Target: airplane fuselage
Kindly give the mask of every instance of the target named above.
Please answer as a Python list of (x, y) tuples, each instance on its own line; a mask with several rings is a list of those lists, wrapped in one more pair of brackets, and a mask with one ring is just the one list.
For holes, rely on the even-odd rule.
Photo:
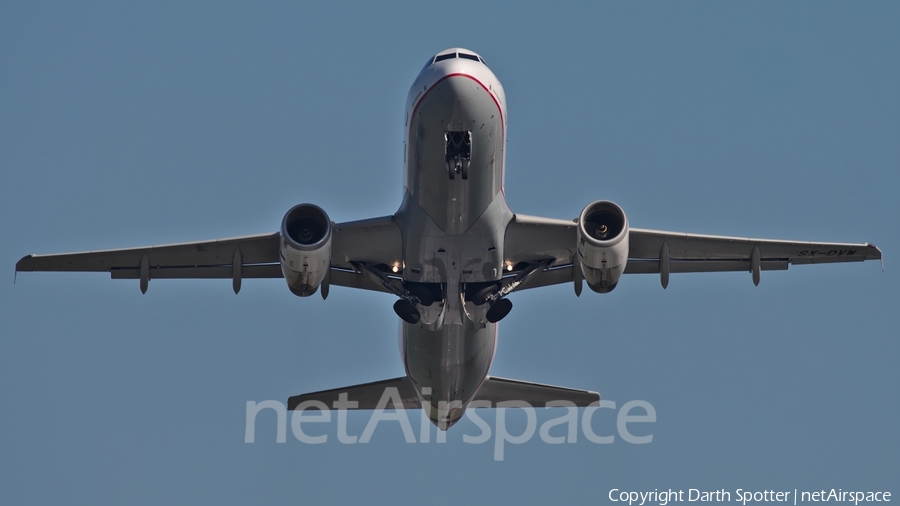
[(335, 224), (317, 204), (301, 203), (288, 210), (277, 233), (155, 246), (45, 255), (27, 255), (17, 262), (15, 271), (106, 271), (115, 279), (136, 279), (143, 294), (152, 279), (178, 278), (193, 279), (230, 278), (236, 295), (244, 278), (282, 278), (296, 296), (328, 295), (330, 285), (390, 293), (396, 298), (392, 309), (401, 318), (400, 349), (406, 373), (403, 377), (290, 396), (288, 409), (384, 409), (391, 399), (396, 410), (422, 408), (431, 421), (444, 431), (461, 418), (467, 408), (514, 405), (587, 407), (599, 402), (600, 393), (487, 375), (497, 347), (497, 325), (513, 308), (508, 296), (518, 290), (568, 283), (578, 297), (585, 285), (597, 293), (611, 293), (625, 274), (658, 274), (662, 288), (668, 287), (670, 273), (748, 271), (754, 285), (759, 284), (762, 270), (786, 270), (789, 265), (880, 260), (883, 253), (872, 244), (772, 240), (632, 228), (623, 209), (611, 200), (597, 200), (586, 205), (574, 221), (511, 213), (503, 191), (507, 123), (506, 100), (502, 86), (478, 54), (462, 49), (447, 49), (431, 58), (413, 82), (405, 108), (404, 198), (396, 214)]
[(395, 216), (403, 233), (403, 278), (405, 283), (421, 283), (427, 287), (440, 286), (442, 301), (422, 310), (423, 320), (417, 324), (401, 323), (401, 351), (407, 374), (421, 396), (426, 414), (442, 428), (448, 427), (458, 420), (486, 377), (496, 348), (497, 324), (466, 316), (478, 311), (466, 293), (467, 287), (481, 287), (487, 282), (500, 281), (505, 264), (503, 250), (506, 227), (512, 217), (503, 193), (506, 120), (505, 95), (497, 78), (473, 52), (461, 49), (450, 49), (440, 53), (422, 70), (410, 89), (406, 112), (405, 169), (405, 193), (403, 203)]

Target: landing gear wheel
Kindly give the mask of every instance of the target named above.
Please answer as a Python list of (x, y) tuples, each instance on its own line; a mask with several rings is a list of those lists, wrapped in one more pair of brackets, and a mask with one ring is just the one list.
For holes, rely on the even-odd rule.
[(486, 313), (486, 318), (488, 322), (495, 323), (504, 318), (511, 310), (513, 305), (510, 300), (504, 298), (495, 302)]
[(421, 317), (419, 312), (409, 301), (400, 299), (394, 303), (393, 308), (396, 314), (402, 319), (408, 323), (413, 325), (418, 323)]
[(454, 180), (455, 178), (455, 167), (451, 167), (453, 166), (449, 167), (449, 178), (450, 180)]
[(462, 177), (463, 181), (468, 179), (469, 171), (468, 163), (463, 163), (461, 169)]

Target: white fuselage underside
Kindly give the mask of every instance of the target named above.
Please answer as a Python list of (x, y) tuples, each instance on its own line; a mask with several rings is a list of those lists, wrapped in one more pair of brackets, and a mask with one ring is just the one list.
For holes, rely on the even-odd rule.
[[(465, 284), (500, 280), (504, 266), (503, 245), (506, 227), (512, 216), (503, 194), (506, 120), (505, 96), (497, 77), (481, 62), (458, 57), (428, 64), (418, 76), (410, 91), (406, 111), (405, 186), (404, 202), (395, 216), (403, 232), (404, 282), (441, 283), (446, 297), (427, 309), (420, 324), (401, 323), (401, 352), (407, 373), (419, 393), (428, 416), (444, 429), (458, 420), (486, 377), (496, 348), (497, 324), (467, 318), (466, 310), (473, 310), (459, 294)], [(447, 160), (447, 132), (466, 132), (471, 140), (466, 180), (459, 172), (450, 177), (452, 166)]]

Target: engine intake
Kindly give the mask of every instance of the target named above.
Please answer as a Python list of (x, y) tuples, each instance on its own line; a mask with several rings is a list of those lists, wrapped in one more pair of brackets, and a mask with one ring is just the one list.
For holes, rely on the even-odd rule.
[(281, 265), (283, 274), (292, 293), (302, 297), (313, 295), (329, 271), (331, 262), (332, 223), (324, 210), (314, 204), (299, 204), (288, 211), (283, 220), (281, 228)]
[(585, 207), (579, 218), (577, 244), (577, 253), (585, 281), (592, 290), (599, 293), (607, 293), (613, 290), (625, 268), (628, 256), (628, 222), (624, 211), (616, 204), (610, 201), (596, 201)]

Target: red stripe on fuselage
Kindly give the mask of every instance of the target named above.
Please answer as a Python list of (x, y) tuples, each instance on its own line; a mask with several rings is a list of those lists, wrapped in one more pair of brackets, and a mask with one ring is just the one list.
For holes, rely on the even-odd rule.
[[(407, 139), (409, 136), (409, 130), (415, 117), (418, 107), (429, 93), (440, 83), (445, 80), (452, 77), (465, 77), (475, 82), (491, 97), (497, 108), (500, 116), (502, 141), (500, 150), (505, 151), (505, 124), (502, 109), (497, 99), (490, 89), (475, 77), (471, 75), (463, 73), (453, 73), (442, 77), (429, 88), (423, 94), (414, 105), (412, 113), (410, 117), (410, 122), (407, 133)], [(506, 168), (501, 163), (501, 182), (503, 181), (503, 172)], [(505, 197), (505, 193), (502, 183), (501, 186), (501, 192)], [(501, 154), (501, 161), (505, 158)]]

